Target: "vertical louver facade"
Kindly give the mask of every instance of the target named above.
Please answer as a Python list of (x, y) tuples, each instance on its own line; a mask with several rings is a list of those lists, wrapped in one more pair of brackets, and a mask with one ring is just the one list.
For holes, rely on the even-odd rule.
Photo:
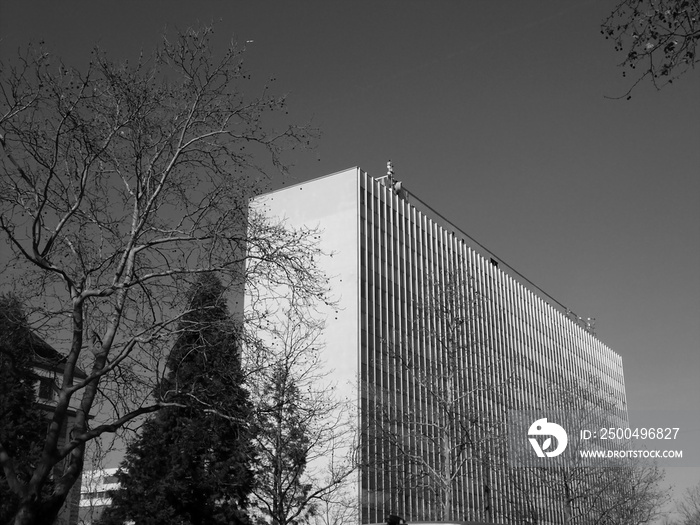
[[(626, 420), (626, 402), (621, 358), (593, 335), (591, 325), (571, 313), (389, 177), (377, 180), (356, 168), (260, 197), (256, 205), (272, 216), (283, 217), (291, 225), (319, 226), (332, 254), (326, 270), (342, 304), (326, 328), (327, 353), (331, 362), (342, 363), (342, 381), (353, 380), (358, 407), (359, 451), (358, 502), (362, 524), (382, 522), (388, 514), (397, 514), (411, 521), (459, 521), (476, 520), (523, 523), (533, 500), (520, 489), (529, 483), (527, 472), (512, 473), (502, 447), (508, 411), (556, 407), (579, 384), (595, 385), (594, 403)], [(563, 510), (555, 505), (539, 505), (538, 523), (562, 522)], [(547, 499), (546, 491), (536, 497)]]

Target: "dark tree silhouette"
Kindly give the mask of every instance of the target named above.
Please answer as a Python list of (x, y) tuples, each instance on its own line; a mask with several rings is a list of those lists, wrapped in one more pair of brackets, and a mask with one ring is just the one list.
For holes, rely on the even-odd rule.
[[(31, 475), (31, 463), (37, 460), (41, 453), (40, 445), (45, 435), (47, 421), (42, 417), (42, 413), (36, 402), (35, 383), (38, 378), (33, 372), (32, 367), (35, 346), (41, 343), (31, 332), (19, 300), (13, 296), (0, 296), (0, 442), (9, 455), (23, 459), (14, 463), (15, 475), (22, 480), (27, 481)], [(0, 523), (8, 523), (19, 507), (19, 497), (10, 490), (4, 473), (0, 470)], [(49, 491), (50, 485), (44, 488)]]
[[(249, 427), (251, 408), (247, 393), (243, 386), (238, 331), (229, 315), (223, 287), (215, 276), (205, 273), (192, 289), (188, 312), (180, 322), (180, 334), (169, 356), (166, 375), (161, 388), (165, 390), (160, 396), (179, 400), (181, 406), (167, 407), (145, 423), (141, 435), (131, 443), (117, 476), (122, 487), (112, 494), (114, 504), (106, 510), (102, 523), (115, 525), (131, 520), (139, 524), (174, 523), (198, 525), (247, 523), (247, 498), (252, 486), (251, 464), (253, 457)], [(217, 414), (201, 408), (215, 407)]]

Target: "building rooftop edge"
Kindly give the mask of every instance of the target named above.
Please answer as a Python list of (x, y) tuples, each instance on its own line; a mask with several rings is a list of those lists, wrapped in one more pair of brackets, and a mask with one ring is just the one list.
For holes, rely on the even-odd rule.
[[(584, 319), (517, 270), (494, 252), (478, 241), (453, 222), (422, 199), (413, 193), (402, 183), (400, 188), (409, 198), (407, 202), (421, 212), (435, 219), (443, 226), (451, 229), (467, 239), (471, 247), (478, 253), (496, 263), (499, 270), (515, 279), (550, 305), (555, 308), (585, 331), (602, 342), (595, 332), (595, 318)], [(385, 177), (377, 178), (367, 175), (378, 184), (384, 183)], [(393, 182), (399, 182), (394, 176)]]
[[(595, 332), (594, 327), (595, 318), (584, 319), (517, 270), (494, 252), (468, 234), (464, 230), (442, 214), (425, 201), (410, 191), (402, 184), (400, 190), (410, 197), (407, 202), (421, 212), (435, 219), (444, 226), (452, 229), (468, 240), (471, 247), (483, 256), (488, 258), (497, 263), (499, 270), (517, 280), (524, 286), (537, 295), (543, 300), (559, 311), (583, 330), (602, 342)], [(358, 174), (364, 173), (377, 184), (386, 184), (385, 177), (374, 177), (357, 165), (314, 178), (257, 195), (252, 200), (273, 195), (279, 192), (335, 176), (342, 173), (354, 171)], [(393, 182), (400, 182), (397, 178), (393, 177)]]
[(335, 176), (341, 173), (353, 171), (354, 170), (358, 173), (367, 173), (363, 169), (358, 166), (353, 166), (348, 168), (336, 171), (335, 172), (316, 177), (300, 182), (289, 185), (285, 185), (282, 187), (272, 190), (263, 192), (255, 196), (250, 200), (255, 200), (262, 197), (266, 197), (280, 192), (310, 183)]

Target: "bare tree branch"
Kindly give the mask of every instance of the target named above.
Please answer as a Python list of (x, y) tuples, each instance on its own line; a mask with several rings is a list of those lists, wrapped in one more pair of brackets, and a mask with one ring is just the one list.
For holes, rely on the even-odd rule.
[[(285, 97), (274, 97), (265, 89), (259, 97), (248, 97), (240, 88), (247, 75), (242, 66), (242, 51), (233, 43), (219, 56), (209, 47), (210, 27), (181, 32), (132, 65), (114, 63), (98, 48), (85, 71), (70, 68), (42, 50), (30, 49), (0, 69), (0, 230), (9, 242), (13, 257), (3, 273), (5, 285), (23, 295), (34, 326), (49, 342), (67, 354), (41, 457), (30, 481), (21, 483), (12, 469), (12, 459), (6, 452), (0, 453), (0, 464), (25, 503), (16, 523), (33, 523), (37, 515), (54, 513), (81, 472), (86, 442), (117, 430), (172, 401), (156, 398), (168, 346), (176, 337), (185, 306), (184, 293), (200, 273), (215, 272), (227, 288), (238, 294), (264, 276), (270, 282), (285, 283), (307, 300), (325, 300), (326, 281), (313, 260), (320, 255), (312, 230), (293, 230), (248, 212), (248, 199), (257, 192), (269, 169), (286, 170), (282, 155), (289, 145), (305, 146), (317, 133), (309, 126), (287, 126), (274, 130), (269, 118), (285, 106)], [(42, 488), (54, 467), (63, 459), (66, 471), (50, 498), (42, 502)], [(61, 431), (68, 424), (71, 439), (60, 447)], [(203, 406), (203, 410), (227, 416), (220, 407)]]
[(602, 24), (601, 31), (605, 38), (614, 41), (615, 50), (624, 54), (624, 60), (619, 64), (623, 71), (623, 76), (638, 77), (624, 94), (610, 98), (631, 98), (631, 93), (643, 80), (648, 79), (656, 89), (660, 89), (694, 68), (700, 59), (697, 53), (697, 46), (700, 39), (700, 0), (621, 0)]

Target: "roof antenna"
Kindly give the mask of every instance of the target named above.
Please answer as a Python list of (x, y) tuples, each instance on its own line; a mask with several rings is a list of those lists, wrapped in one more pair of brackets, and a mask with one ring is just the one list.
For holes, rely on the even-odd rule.
[(393, 186), (393, 179), (394, 171), (393, 166), (391, 161), (390, 159), (387, 163), (387, 173), (385, 176), (379, 177), (375, 180), (380, 181), (384, 181), (386, 185), (390, 187)]
[(402, 198), (406, 198), (406, 191), (402, 192), (403, 186), (402, 181), (394, 181), (394, 170), (393, 165), (391, 159), (387, 163), (387, 174), (384, 176), (378, 178), (377, 181), (384, 181), (385, 185), (392, 189), (393, 192), (398, 196)]

